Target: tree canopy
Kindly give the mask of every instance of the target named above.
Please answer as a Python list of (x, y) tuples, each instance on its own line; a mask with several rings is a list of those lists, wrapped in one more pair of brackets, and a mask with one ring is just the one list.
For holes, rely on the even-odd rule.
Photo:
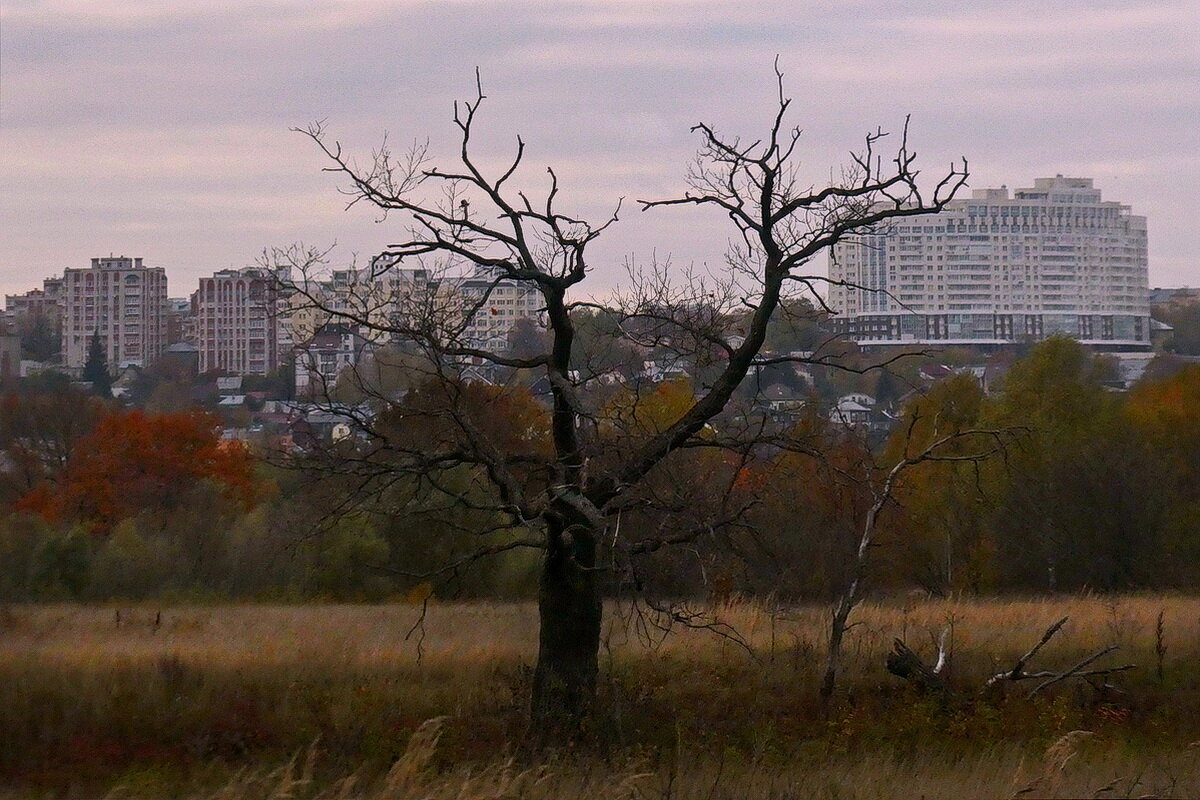
[(211, 481), (224, 499), (247, 509), (260, 499), (261, 486), (255, 476), (256, 459), (238, 442), (225, 443), (218, 437), (216, 420), (206, 414), (190, 413), (148, 415), (136, 410), (128, 412), (112, 411), (102, 416), (92, 431), (78, 439), (60, 471), (35, 485), (15, 503), (16, 510), (36, 513), (51, 521), (78, 520), (97, 534), (109, 534), (120, 521), (150, 509), (169, 510), (178, 507), (198, 484)]

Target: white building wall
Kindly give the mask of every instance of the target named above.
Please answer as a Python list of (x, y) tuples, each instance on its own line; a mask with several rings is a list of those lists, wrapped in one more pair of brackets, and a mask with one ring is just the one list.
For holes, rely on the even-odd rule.
[(845, 333), (862, 342), (1002, 343), (1043, 338), (1060, 332), (1097, 345), (1140, 347), (1149, 346), (1148, 261), (1146, 217), (1133, 215), (1128, 206), (1102, 199), (1091, 178), (1036, 178), (1034, 187), (1016, 190), (1011, 198), (1006, 188), (976, 190), (972, 198), (955, 200), (940, 214), (897, 219), (887, 231), (849, 239), (835, 247), (830, 267), (831, 287), (829, 300)]

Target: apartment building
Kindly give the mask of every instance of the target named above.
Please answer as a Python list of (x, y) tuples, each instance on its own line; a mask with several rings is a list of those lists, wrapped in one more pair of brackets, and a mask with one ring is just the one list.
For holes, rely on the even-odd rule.
[(287, 339), (299, 346), (323, 326), (331, 323), (355, 325), (358, 334), (371, 345), (380, 345), (416, 334), (476, 347), (503, 350), (509, 333), (519, 318), (537, 318), (543, 303), (535, 287), (502, 277), (499, 273), (478, 269), (467, 274), (405, 266), (396, 257), (385, 254), (375, 257), (366, 268), (333, 270), (324, 280), (296, 282), (297, 290), (287, 300), (283, 323)]
[(533, 285), (502, 278), (496, 273), (481, 269), (457, 283), (456, 288), (462, 300), (462, 312), (464, 316), (463, 339), (468, 345), (501, 353), (507, 346), (509, 333), (519, 319), (537, 319), (544, 305), (542, 296)]
[(342, 372), (359, 364), (368, 350), (368, 343), (358, 332), (357, 325), (330, 323), (319, 327), (308, 340), (295, 349), (294, 387), (297, 398), (316, 398), (327, 399)]
[(60, 322), (63, 285), (63, 278), (52, 277), (44, 279), (42, 289), (34, 289), (26, 293), (5, 295), (5, 314), (12, 319), (41, 316), (55, 326)]
[(355, 308), (357, 316), (394, 329), (397, 337), (403, 338), (409, 330), (437, 337), (444, 342), (455, 342), (472, 347), (499, 351), (506, 348), (509, 332), (519, 319), (537, 317), (543, 305), (540, 294), (534, 286), (505, 278), (500, 272), (482, 268), (466, 273), (448, 270), (437, 271), (405, 266), (394, 257), (385, 254), (374, 258), (368, 271), (369, 279), (359, 277), (360, 285), (368, 279), (373, 289), (356, 292)]
[(192, 295), (192, 322), (199, 359), (198, 367), (201, 373), (219, 369), (236, 375), (266, 375), (278, 367), (278, 336), (276, 320), (274, 280), (269, 270), (253, 268), (219, 270), (213, 276), (200, 278), (198, 290)]
[(896, 219), (886, 230), (850, 238), (835, 246), (830, 265), (830, 302), (839, 331), (862, 344), (998, 345), (1038, 340), (1061, 333), (1109, 351), (1150, 348), (1147, 234), (1146, 218), (1132, 214), (1129, 206), (1103, 199), (1090, 178), (1057, 177), (1036, 179), (1032, 188), (975, 190), (970, 199), (955, 199), (939, 214)]
[(130, 365), (146, 368), (165, 351), (167, 340), (167, 280), (164, 268), (144, 266), (142, 258), (111, 256), (92, 259), (90, 268), (67, 268), (62, 279), (62, 344), (63, 362), (69, 368), (82, 368), (86, 361), (91, 337), (97, 333), (106, 350), (108, 363), (113, 370)]
[(194, 343), (196, 339), (192, 306), (192, 297), (168, 298), (167, 323), (167, 347), (182, 342)]
[[(62, 342), (62, 292), (63, 282), (61, 278), (53, 277), (44, 279), (42, 288), (19, 294), (5, 295), (5, 307), (0, 332), (17, 335), (23, 341), (23, 347), (18, 347), (18, 362), (23, 348), (31, 359), (46, 361), (57, 360)], [(8, 370), (0, 369), (0, 373), (9, 374)]]
[(328, 390), (347, 367), (354, 366), (375, 348), (419, 339), (501, 352), (507, 348), (510, 331), (521, 318), (537, 318), (543, 305), (537, 289), (484, 270), (467, 273), (405, 265), (395, 256), (384, 254), (375, 257), (366, 267), (334, 270), (319, 279), (281, 279), (290, 288), (279, 296), (278, 336), (281, 347), (292, 353), (296, 366), (296, 390), (299, 397)]

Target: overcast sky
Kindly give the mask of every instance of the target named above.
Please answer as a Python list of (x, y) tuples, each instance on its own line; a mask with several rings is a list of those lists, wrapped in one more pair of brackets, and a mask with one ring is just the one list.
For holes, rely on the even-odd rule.
[[(427, 137), (437, 152), (452, 151), (451, 102), (470, 95), (479, 65), (488, 99), (481, 121), (481, 153), (499, 159), (520, 132), (527, 142), (526, 184), (536, 189), (552, 165), (564, 186), (564, 209), (599, 218), (622, 198), (648, 198), (676, 194), (697, 141), (687, 130), (701, 120), (753, 138), (768, 124), (775, 92), (771, 63), (778, 53), (803, 141), (808, 178), (819, 183), (877, 126), (897, 131), (911, 113), (911, 139), (929, 176), (960, 155), (970, 159), (973, 187), (1031, 185), (1035, 176), (1092, 176), (1105, 195), (1150, 218), (1150, 285), (1200, 285), (1200, 34), (1200, 3), (1085, 0), (1022, 2), (755, 1), (557, 2), (350, 0), (339, 2), (217, 2), (213, 0), (0, 0), (0, 292), (38, 287), (42, 278), (109, 253), (138, 256), (167, 269), (171, 296), (188, 296), (200, 275), (253, 263), (264, 248), (292, 243), (337, 244), (336, 261), (367, 258), (399, 235), (396, 220), (379, 223), (366, 207), (348, 211), (314, 144), (288, 129), (318, 120), (351, 151), (367, 156), (386, 131), (395, 146)], [(729, 233), (720, 220), (668, 209), (642, 214), (629, 205), (593, 256), (597, 289), (619, 280), (626, 256), (718, 265)]]

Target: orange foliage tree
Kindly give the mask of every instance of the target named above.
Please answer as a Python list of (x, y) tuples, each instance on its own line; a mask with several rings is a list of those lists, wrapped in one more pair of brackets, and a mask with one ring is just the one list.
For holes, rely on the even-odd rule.
[(217, 433), (217, 422), (211, 415), (190, 412), (151, 416), (138, 411), (111, 413), (103, 417), (92, 432), (79, 440), (60, 475), (42, 482), (16, 501), (15, 509), (38, 514), (51, 521), (82, 520), (96, 533), (107, 534), (120, 521), (147, 510), (176, 508), (196, 485), (209, 480), (218, 487), (223, 498), (247, 510), (259, 502), (261, 487), (255, 477), (255, 458), (239, 443), (222, 442)]
[(1155, 448), (1156, 455), (1169, 461), (1176, 476), (1189, 486), (1195, 487), (1195, 477), (1200, 471), (1200, 366), (1193, 365), (1162, 381), (1141, 383), (1131, 394), (1125, 410), (1128, 418), (1151, 446)]

